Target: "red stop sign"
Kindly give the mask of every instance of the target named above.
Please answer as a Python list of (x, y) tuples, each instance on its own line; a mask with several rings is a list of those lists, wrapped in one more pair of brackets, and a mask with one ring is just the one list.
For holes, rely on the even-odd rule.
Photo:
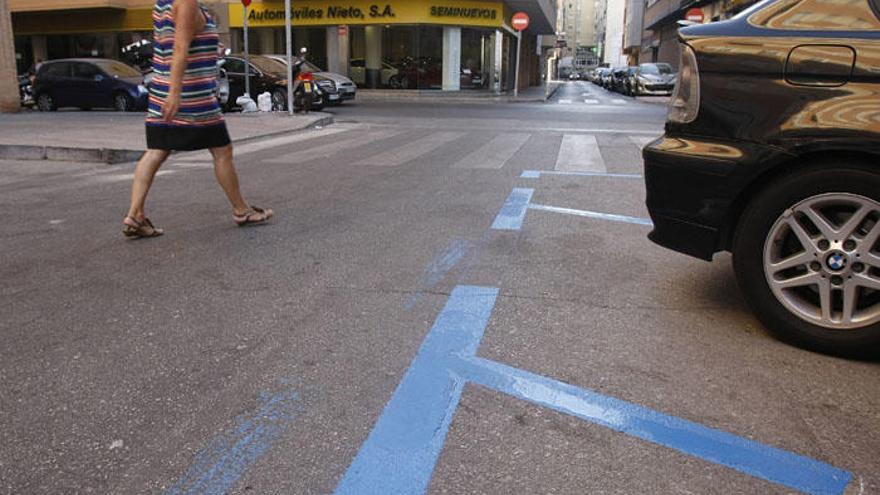
[(249, 7), (251, 3), (251, 0), (241, 0), (241, 4), (242, 3), (244, 7)]
[(685, 20), (697, 23), (704, 23), (704, 14), (701, 8), (691, 8), (686, 12), (685, 16)]
[(514, 30), (518, 31), (522, 31), (527, 29), (530, 21), (529, 17), (526, 13), (522, 12), (517, 12), (512, 16), (511, 21), (511, 25)]

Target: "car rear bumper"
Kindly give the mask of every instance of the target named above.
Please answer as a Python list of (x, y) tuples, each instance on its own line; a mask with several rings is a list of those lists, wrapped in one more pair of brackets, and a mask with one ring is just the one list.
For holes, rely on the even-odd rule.
[(780, 151), (758, 144), (701, 138), (671, 137), (667, 135), (649, 144), (643, 149), (646, 189), (646, 204), (655, 227), (648, 237), (655, 243), (676, 251), (709, 261), (715, 253), (728, 249), (728, 242), (735, 218), (731, 213), (735, 203), (747, 184), (780, 155)]

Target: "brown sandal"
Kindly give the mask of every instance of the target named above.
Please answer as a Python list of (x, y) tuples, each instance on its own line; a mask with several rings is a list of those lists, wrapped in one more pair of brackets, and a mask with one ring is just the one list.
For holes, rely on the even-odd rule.
[(254, 225), (264, 223), (274, 216), (273, 210), (269, 209), (262, 209), (251, 205), (243, 214), (234, 214), (234, 219), (237, 225), (241, 227), (243, 226)]
[(129, 238), (144, 238), (157, 237), (164, 234), (164, 230), (156, 228), (148, 218), (144, 218), (144, 221), (139, 221), (132, 217), (128, 216), (124, 218), (124, 224), (123, 235)]

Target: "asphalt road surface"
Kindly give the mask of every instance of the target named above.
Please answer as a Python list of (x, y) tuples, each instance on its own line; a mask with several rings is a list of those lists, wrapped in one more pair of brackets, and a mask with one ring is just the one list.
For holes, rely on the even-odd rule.
[(168, 233), (159, 239), (126, 241), (120, 231), (130, 187), (131, 167), (42, 162), (0, 162), (0, 338), (0, 494), (146, 493), (323, 494), (335, 493), (527, 494), (638, 493), (880, 493), (880, 365), (812, 354), (775, 341), (744, 307), (726, 254), (707, 264), (650, 244), (639, 147), (662, 133), (664, 106), (615, 95), (585, 83), (571, 83), (546, 104), (427, 105), (415, 103), (357, 103), (335, 108), (337, 125), (241, 146), (237, 151), (241, 179), (250, 202), (277, 210), (271, 226), (237, 229), (204, 154), (177, 155), (158, 177), (148, 205), (150, 217)]

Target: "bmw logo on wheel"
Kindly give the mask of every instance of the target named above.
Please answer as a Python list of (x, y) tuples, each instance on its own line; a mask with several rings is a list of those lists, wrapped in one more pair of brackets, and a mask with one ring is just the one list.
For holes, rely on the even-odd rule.
[(846, 257), (840, 253), (833, 253), (828, 257), (826, 262), (829, 268), (836, 271), (845, 268), (847, 261)]

